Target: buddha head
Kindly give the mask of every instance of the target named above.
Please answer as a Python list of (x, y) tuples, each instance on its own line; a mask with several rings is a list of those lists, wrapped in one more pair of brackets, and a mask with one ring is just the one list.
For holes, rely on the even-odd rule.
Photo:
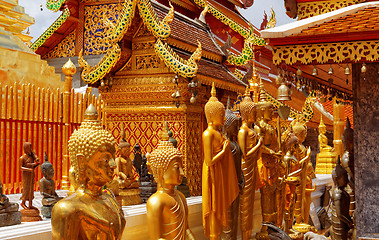
[(225, 119), (224, 128), (223, 130), (226, 135), (229, 139), (234, 138), (237, 136), (239, 127), (240, 118), (235, 115), (231, 109), (230, 103), (230, 99), (228, 96), (227, 108), (225, 112)]
[(173, 145), (169, 140), (169, 136), (167, 131), (161, 131), (161, 141), (159, 142), (157, 147), (152, 153), (147, 156), (147, 160), (153, 173), (154, 178), (158, 185), (158, 187), (173, 187), (181, 184), (184, 174), (182, 163), (183, 156), (179, 150), (173, 146)]
[(130, 145), (126, 140), (126, 134), (123, 126), (120, 133), (121, 137), (121, 139), (119, 144), (118, 147), (119, 152), (122, 158), (129, 159), (130, 155)]
[(332, 178), (335, 185), (339, 187), (346, 187), (349, 181), (348, 180), (348, 174), (346, 170), (340, 165), (340, 159), (338, 156), (338, 162), (336, 166), (333, 170), (332, 173)]
[(302, 143), (304, 142), (307, 135), (307, 130), (306, 126), (298, 121), (295, 121), (295, 122), (292, 126), (293, 133), (296, 135), (300, 143)]
[(257, 110), (258, 120), (262, 120), (266, 122), (271, 121), (273, 116), (273, 109), (274, 111), (273, 105), (272, 103), (267, 101), (266, 96), (266, 94), (264, 90), (264, 86), (262, 82), (262, 80), (260, 80), (260, 100), (257, 105)]
[(255, 122), (257, 113), (256, 110), (256, 105), (252, 100), (250, 96), (250, 91), (249, 87), (246, 87), (245, 95), (239, 107), (242, 120), (243, 121), (249, 123), (247, 124), (251, 124)]
[(212, 125), (217, 128), (221, 127), (224, 125), (225, 117), (225, 110), (224, 105), (220, 102), (218, 100), (216, 96), (216, 90), (213, 82), (212, 86), (211, 95), (211, 96), (209, 100), (205, 105), (205, 112), (208, 125)]
[(25, 142), (23, 145), (23, 149), (25, 154), (30, 155), (32, 154), (32, 144), (29, 142)]
[(54, 171), (53, 164), (52, 164), (48, 161), (46, 153), (45, 154), (45, 160), (43, 164), (41, 166), (41, 170), (42, 174), (46, 179), (51, 180), (54, 176)]
[(75, 190), (80, 186), (86, 188), (87, 185), (95, 185), (101, 187), (111, 180), (113, 176), (113, 170), (116, 166), (114, 159), (115, 151), (115, 140), (111, 134), (108, 131), (104, 130), (98, 119), (98, 114), (96, 109), (92, 104), (85, 110), (84, 120), (79, 128), (73, 132), (69, 140), (68, 146), (69, 150), (69, 155), (71, 163), (70, 176), (70, 180), (73, 185)]
[(346, 151), (352, 151), (354, 148), (354, 132), (351, 126), (349, 118), (347, 118), (346, 125), (346, 127), (342, 136), (342, 140), (344, 147)]

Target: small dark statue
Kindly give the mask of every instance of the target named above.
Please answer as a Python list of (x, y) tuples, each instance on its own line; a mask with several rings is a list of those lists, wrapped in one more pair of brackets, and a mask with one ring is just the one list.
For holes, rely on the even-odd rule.
[(333, 169), (332, 175), (333, 181), (335, 186), (331, 189), (332, 213), (332, 217), (331, 238), (334, 240), (348, 240), (348, 233), (351, 228), (353, 228), (353, 222), (349, 214), (350, 199), (350, 195), (346, 192), (345, 188), (349, 182), (348, 178), (348, 174), (346, 170), (340, 165), (340, 162), (338, 158), (338, 163), (334, 170)]
[(41, 213), (44, 217), (49, 218), (51, 218), (51, 213), (52, 209), (55, 204), (56, 203), (63, 198), (58, 196), (55, 190), (55, 186), (54, 181), (52, 179), (54, 175), (54, 169), (52, 164), (48, 161), (46, 153), (45, 154), (45, 160), (43, 164), (41, 166), (41, 170), (44, 177), (40, 179), (39, 184), (40, 188), (40, 192), (43, 198), (42, 197), (42, 202)]
[(3, 194), (3, 186), (1, 182), (0, 183), (0, 227), (5, 226), (13, 225), (22, 223), (21, 222), (21, 214), (18, 210), (19, 206), (17, 203), (11, 203), (6, 195)]
[(154, 182), (154, 178), (152, 174), (149, 173), (149, 170), (147, 164), (147, 159), (145, 155), (143, 155), (142, 160), (141, 168), (140, 183), (140, 187), (141, 193), (140, 191), (140, 196), (143, 202), (146, 203), (149, 197), (157, 191), (157, 184), (158, 183)]

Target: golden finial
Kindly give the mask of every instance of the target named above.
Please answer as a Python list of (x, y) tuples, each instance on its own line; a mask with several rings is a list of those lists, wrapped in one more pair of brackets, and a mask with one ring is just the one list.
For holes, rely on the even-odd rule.
[(266, 101), (266, 95), (264, 90), (264, 86), (261, 78), (260, 81), (259, 85), (260, 89), (260, 100), (261, 102)]
[(320, 121), (319, 128), (324, 127), (326, 127), (323, 121), (322, 114), (320, 117)]
[(248, 85), (245, 90), (244, 98), (245, 97), (250, 97), (250, 89)]
[(230, 96), (229, 95), (227, 101), (227, 105), (226, 109), (231, 109), (231, 107)]
[(122, 126), (120, 134), (121, 138), (121, 140), (124, 140), (126, 136), (126, 134), (124, 126)]
[[(164, 141), (169, 141), (168, 125), (166, 121), (163, 123), (163, 129), (161, 132), (161, 140)], [(164, 126), (167, 126), (166, 129)]]
[(67, 76), (73, 76), (76, 72), (76, 68), (74, 64), (71, 60), (70, 58), (63, 66), (62, 68), (62, 72)]
[(97, 110), (94, 106), (93, 104), (90, 104), (86, 110), (84, 114), (84, 119), (87, 120), (97, 120), (98, 118), (98, 114)]
[(216, 90), (214, 82), (212, 82), (211, 96), (214, 97), (216, 97)]

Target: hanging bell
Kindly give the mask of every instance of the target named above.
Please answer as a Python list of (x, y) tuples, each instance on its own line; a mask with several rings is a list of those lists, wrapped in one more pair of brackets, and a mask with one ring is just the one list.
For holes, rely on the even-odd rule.
[(291, 100), (290, 94), (290, 90), (288, 86), (287, 86), (285, 82), (282, 82), (280, 87), (278, 89), (278, 96), (277, 100), (282, 101), (287, 101)]
[(312, 71), (312, 75), (314, 76), (318, 75), (318, 71), (315, 65), (314, 66), (314, 67)]
[(179, 91), (180, 90), (176, 90), (175, 95), (176, 93), (176, 98), (182, 97), (181, 96), (181, 95)]
[(366, 65), (364, 62), (362, 65), (361, 72), (364, 73), (365, 73), (367, 69), (366, 70)]
[(328, 71), (329, 76), (330, 75), (333, 75), (333, 69), (331, 64), (330, 67)]
[(347, 65), (345, 69), (345, 75), (350, 75), (350, 69), (348, 65)]

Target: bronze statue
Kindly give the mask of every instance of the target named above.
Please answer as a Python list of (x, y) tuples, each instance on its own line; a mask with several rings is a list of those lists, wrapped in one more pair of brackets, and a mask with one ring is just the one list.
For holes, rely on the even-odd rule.
[(115, 193), (119, 199), (123, 206), (133, 205), (142, 203), (141, 197), (139, 196), (140, 192), (139, 185), (139, 176), (130, 158), (130, 145), (125, 139), (125, 132), (123, 127), (121, 133), (121, 138), (120, 142), (118, 146), (120, 155), (120, 157), (117, 157), (115, 161), (117, 166), (115, 170), (115, 179), (118, 183), (118, 188)]
[(244, 98), (240, 105), (240, 111), (242, 119), (242, 124), (238, 133), (238, 143), (240, 146), (243, 154), (242, 157), (242, 168), (245, 184), (241, 193), (240, 211), (241, 233), (243, 240), (251, 239), (251, 237), (253, 226), (254, 204), (255, 200), (255, 193), (258, 176), (257, 162), (260, 157), (259, 151), (262, 141), (262, 140), (252, 128), (252, 124), (256, 121), (256, 105), (250, 97), (249, 87), (247, 87)]
[(339, 160), (336, 166), (332, 173), (333, 182), (335, 186), (331, 189), (332, 212), (332, 216), (331, 218), (332, 222), (331, 233), (331, 238), (334, 240), (348, 240), (348, 233), (351, 228), (353, 228), (353, 222), (349, 214), (350, 198), (349, 194), (345, 190), (346, 185), (347, 187), (348, 181), (348, 174), (346, 170), (340, 165)]
[[(34, 198), (35, 168), (39, 167), (39, 159), (32, 150), (32, 144), (29, 142), (25, 142), (23, 146), (24, 151), (24, 155), (20, 157), (20, 169), (22, 172), (22, 180), (23, 186), (22, 195), (20, 199), (21, 200), (22, 200), (21, 206), (25, 209), (38, 209), (32, 205), (32, 201)], [(29, 202), (29, 206), (27, 208), (26, 204), (26, 200), (27, 201)]]
[(44, 217), (51, 218), (51, 212), (53, 207), (57, 202), (63, 198), (58, 196), (55, 190), (55, 186), (53, 178), (54, 174), (54, 170), (53, 165), (49, 162), (47, 158), (47, 154), (45, 152), (45, 160), (41, 167), (43, 178), (40, 179), (39, 184), (40, 188), (40, 192), (43, 198), (42, 199), (42, 204), (41, 213)]
[(9, 198), (5, 195), (3, 193), (3, 186), (1, 180), (0, 182), (0, 227), (5, 226), (13, 225), (22, 223), (21, 222), (21, 214), (18, 210), (19, 206), (17, 203), (13, 203), (9, 201)]
[[(22, 199), (21, 206), (25, 209), (21, 210), (22, 217), (21, 221), (24, 222), (38, 221), (42, 220), (39, 214), (39, 210), (31, 204), (34, 198), (35, 171), (35, 170), (39, 165), (39, 159), (32, 150), (32, 144), (29, 142), (25, 142), (23, 146), (24, 151), (24, 155), (20, 157), (20, 169), (22, 173), (22, 182), (23, 186), (22, 195), (20, 199), (21, 201)], [(30, 205), (26, 206), (26, 201), (28, 201)]]
[(349, 185), (353, 190), (355, 189), (354, 176), (354, 132), (351, 126), (349, 118), (347, 118), (346, 125), (346, 127), (342, 136), (342, 140), (344, 147), (344, 152), (341, 159), (341, 164), (345, 169), (348, 173), (349, 177)]
[[(244, 178), (241, 167), (242, 152), (241, 148), (238, 143), (237, 138), (240, 122), (240, 118), (236, 116), (230, 108), (230, 99), (228, 96), (227, 108), (225, 112), (225, 121), (224, 125), (223, 132), (227, 139), (229, 139), (234, 161), (234, 165), (236, 170), (237, 177), (240, 191), (241, 191), (244, 185)], [(224, 233), (222, 237), (224, 239), (230, 239), (235, 240), (237, 239), (238, 227), (239, 205), (240, 196), (238, 196), (233, 202), (230, 207), (228, 211), (228, 227), (224, 229)]]
[(188, 223), (188, 210), (186, 198), (180, 191), (175, 190), (175, 186), (180, 184), (184, 175), (182, 164), (182, 160), (183, 156), (179, 150), (175, 148), (169, 140), (169, 136), (167, 131), (163, 131), (160, 142), (157, 147), (148, 157), (148, 161), (150, 164), (153, 174), (158, 186), (158, 190), (147, 200), (147, 215), (150, 237), (151, 240), (165, 239), (169, 240), (180, 239), (190, 240), (195, 239), (193, 234), (189, 228)]
[(98, 118), (98, 114), (96, 108), (91, 104), (85, 111), (84, 120), (81, 125), (71, 136), (68, 144), (71, 163), (73, 165), (72, 172), (78, 187), (74, 193), (54, 205), (52, 213), (52, 240), (78, 239), (89, 240), (95, 239), (112, 240), (120, 239), (125, 226), (125, 219), (122, 209), (114, 198), (110, 195), (102, 191), (103, 186), (110, 181), (111, 181), (116, 167), (114, 156), (116, 151), (115, 146), (116, 143), (112, 135), (103, 128)]
[(213, 83), (211, 92), (211, 96), (205, 107), (205, 112), (208, 125), (202, 136), (203, 142), (204, 159), (202, 175), (202, 189), (203, 211), (203, 224), (205, 235), (212, 240), (219, 239), (221, 233), (224, 227), (228, 227), (228, 209), (239, 193), (238, 181), (235, 169), (233, 157), (230, 146), (230, 141), (224, 138), (220, 132), (224, 124), (225, 114), (224, 106), (216, 97), (216, 91)]

